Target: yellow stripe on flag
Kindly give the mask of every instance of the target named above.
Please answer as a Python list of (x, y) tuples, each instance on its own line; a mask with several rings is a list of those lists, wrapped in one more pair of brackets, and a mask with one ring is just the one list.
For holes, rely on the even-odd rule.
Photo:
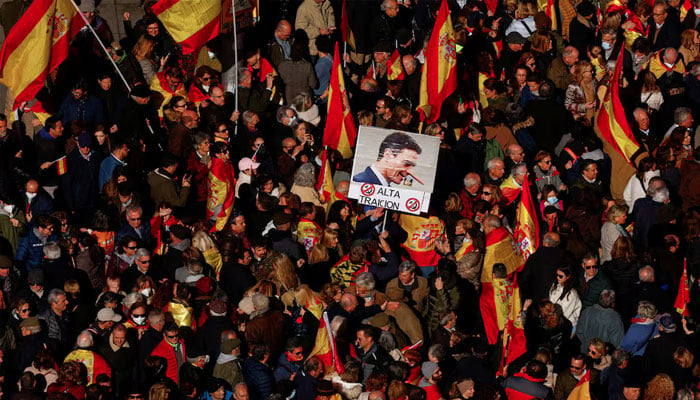
[(164, 11), (158, 16), (167, 28), (168, 31), (175, 41), (179, 43), (184, 41), (204, 27), (221, 14), (221, 2), (209, 0), (180, 0)]

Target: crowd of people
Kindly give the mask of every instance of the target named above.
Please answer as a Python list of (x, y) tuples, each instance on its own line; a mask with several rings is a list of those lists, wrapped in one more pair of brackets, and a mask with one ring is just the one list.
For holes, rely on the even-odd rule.
[[(81, 0), (79, 8), (95, 31), (83, 29), (71, 44), (70, 54), (34, 99), (0, 116), (0, 390), (11, 399), (92, 400), (128, 399), (279, 400), (565, 399), (585, 383), (591, 399), (695, 399), (700, 381), (698, 326), (700, 319), (700, 152), (696, 119), (700, 110), (700, 1), (696, 0), (575, 0), (446, 0), (455, 36), (457, 88), (443, 103), (436, 123), (420, 124), (421, 74), (440, 0), (283, 0), (265, 3), (255, 26), (241, 29), (239, 63), (231, 50), (234, 34), (224, 33), (187, 55), (151, 11), (155, 1), (144, 1), (145, 17), (132, 23), (129, 12), (123, 14), (125, 37), (116, 39), (92, 0)], [(334, 53), (346, 17), (353, 41), (340, 47), (347, 103), (358, 125), (431, 135), (441, 140), (429, 212), (418, 216), (362, 205), (348, 198), (353, 162), (323, 143)], [(628, 161), (596, 122), (613, 84), (617, 87), (636, 150)], [(536, 250), (526, 258), (515, 246), (513, 235), (521, 202), (532, 201), (539, 227)], [(0, 8), (6, 34), (32, 1), (11, 0)], [(508, 314), (521, 307), (525, 341), (516, 359)], [(335, 189), (317, 186), (326, 161)], [(389, 148), (383, 156), (393, 159), (409, 149)]]

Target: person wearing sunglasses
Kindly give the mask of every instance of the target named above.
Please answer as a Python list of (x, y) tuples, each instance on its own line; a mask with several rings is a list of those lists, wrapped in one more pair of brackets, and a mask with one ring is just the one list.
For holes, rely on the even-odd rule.
[(287, 340), (284, 353), (279, 356), (277, 368), (274, 371), (274, 375), (276, 382), (283, 380), (294, 380), (295, 376), (302, 371), (304, 358), (303, 349), (300, 337), (292, 337)]
[(538, 192), (542, 192), (545, 185), (549, 184), (554, 186), (559, 191), (566, 190), (566, 186), (561, 179), (561, 175), (557, 169), (552, 163), (552, 156), (548, 151), (540, 150), (535, 156), (535, 165), (533, 169), (535, 174), (535, 182), (537, 186)]
[(166, 377), (172, 380), (177, 384), (179, 380), (179, 371), (185, 362), (186, 358), (185, 344), (184, 340), (180, 338), (178, 326), (173, 322), (167, 322), (163, 329), (163, 338), (153, 350), (150, 355), (164, 358), (167, 364), (166, 369)]
[(602, 291), (606, 289), (612, 289), (612, 284), (608, 277), (599, 269), (598, 255), (589, 251), (583, 258), (581, 266), (583, 274), (579, 274), (579, 292), (582, 303), (582, 308), (586, 308), (594, 305), (598, 303), (599, 297)]
[(153, 240), (151, 233), (151, 229), (150, 224), (144, 221), (142, 208), (138, 205), (132, 204), (127, 207), (125, 211), (125, 217), (126, 223), (121, 226), (116, 235), (116, 241), (120, 242), (122, 238), (128, 235), (132, 237), (136, 240), (138, 247), (134, 248), (134, 250), (139, 247), (150, 248)]
[[(573, 390), (580, 380), (582, 380), (588, 371), (585, 362), (586, 355), (580, 353), (573, 356), (570, 361), (569, 367), (560, 372), (557, 378), (556, 384), (554, 388), (554, 399), (566, 399)], [(590, 370), (590, 381), (591, 388), (598, 384), (599, 378), (599, 372), (596, 370)]]

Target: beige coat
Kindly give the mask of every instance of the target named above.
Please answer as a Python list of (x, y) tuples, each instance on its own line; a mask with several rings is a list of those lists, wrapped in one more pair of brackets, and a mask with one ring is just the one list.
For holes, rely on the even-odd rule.
[(299, 7), (297, 11), (295, 23), (295, 29), (301, 29), (305, 31), (309, 38), (309, 46), (310, 54), (314, 56), (318, 54), (315, 42), (316, 38), (321, 35), (320, 30), (325, 29), (335, 28), (335, 19), (333, 10), (329, 0), (323, 0), (320, 4), (313, 0), (305, 0)]

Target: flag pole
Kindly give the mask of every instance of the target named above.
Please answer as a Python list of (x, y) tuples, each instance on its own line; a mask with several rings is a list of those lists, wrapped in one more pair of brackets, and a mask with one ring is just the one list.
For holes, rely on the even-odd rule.
[(104, 45), (99, 37), (96, 33), (91, 25), (87, 20), (76, 4), (74, 0), (71, 0), (71, 2), (75, 9), (76, 9), (90, 31), (96, 39), (98, 43), (107, 56), (110, 61), (126, 87), (128, 91), (132, 91), (130, 86), (117, 65)]
[(344, 50), (343, 64), (343, 68), (346, 68), (346, 60), (345, 56), (347, 53), (347, 41), (344, 41)]
[[(234, 109), (238, 110), (239, 101), (238, 78), (239, 80), (238, 71), (239, 67), (238, 62), (238, 54), (237, 31), (237, 27), (235, 11), (235, 0), (231, 0), (232, 8), (232, 19), (233, 35), (234, 57), (234, 84), (235, 89), (234, 98), (235, 98)], [(236, 121), (234, 128), (234, 135), (237, 136), (238, 126), (238, 121)], [(258, 0), (258, 4), (261, 2)]]

